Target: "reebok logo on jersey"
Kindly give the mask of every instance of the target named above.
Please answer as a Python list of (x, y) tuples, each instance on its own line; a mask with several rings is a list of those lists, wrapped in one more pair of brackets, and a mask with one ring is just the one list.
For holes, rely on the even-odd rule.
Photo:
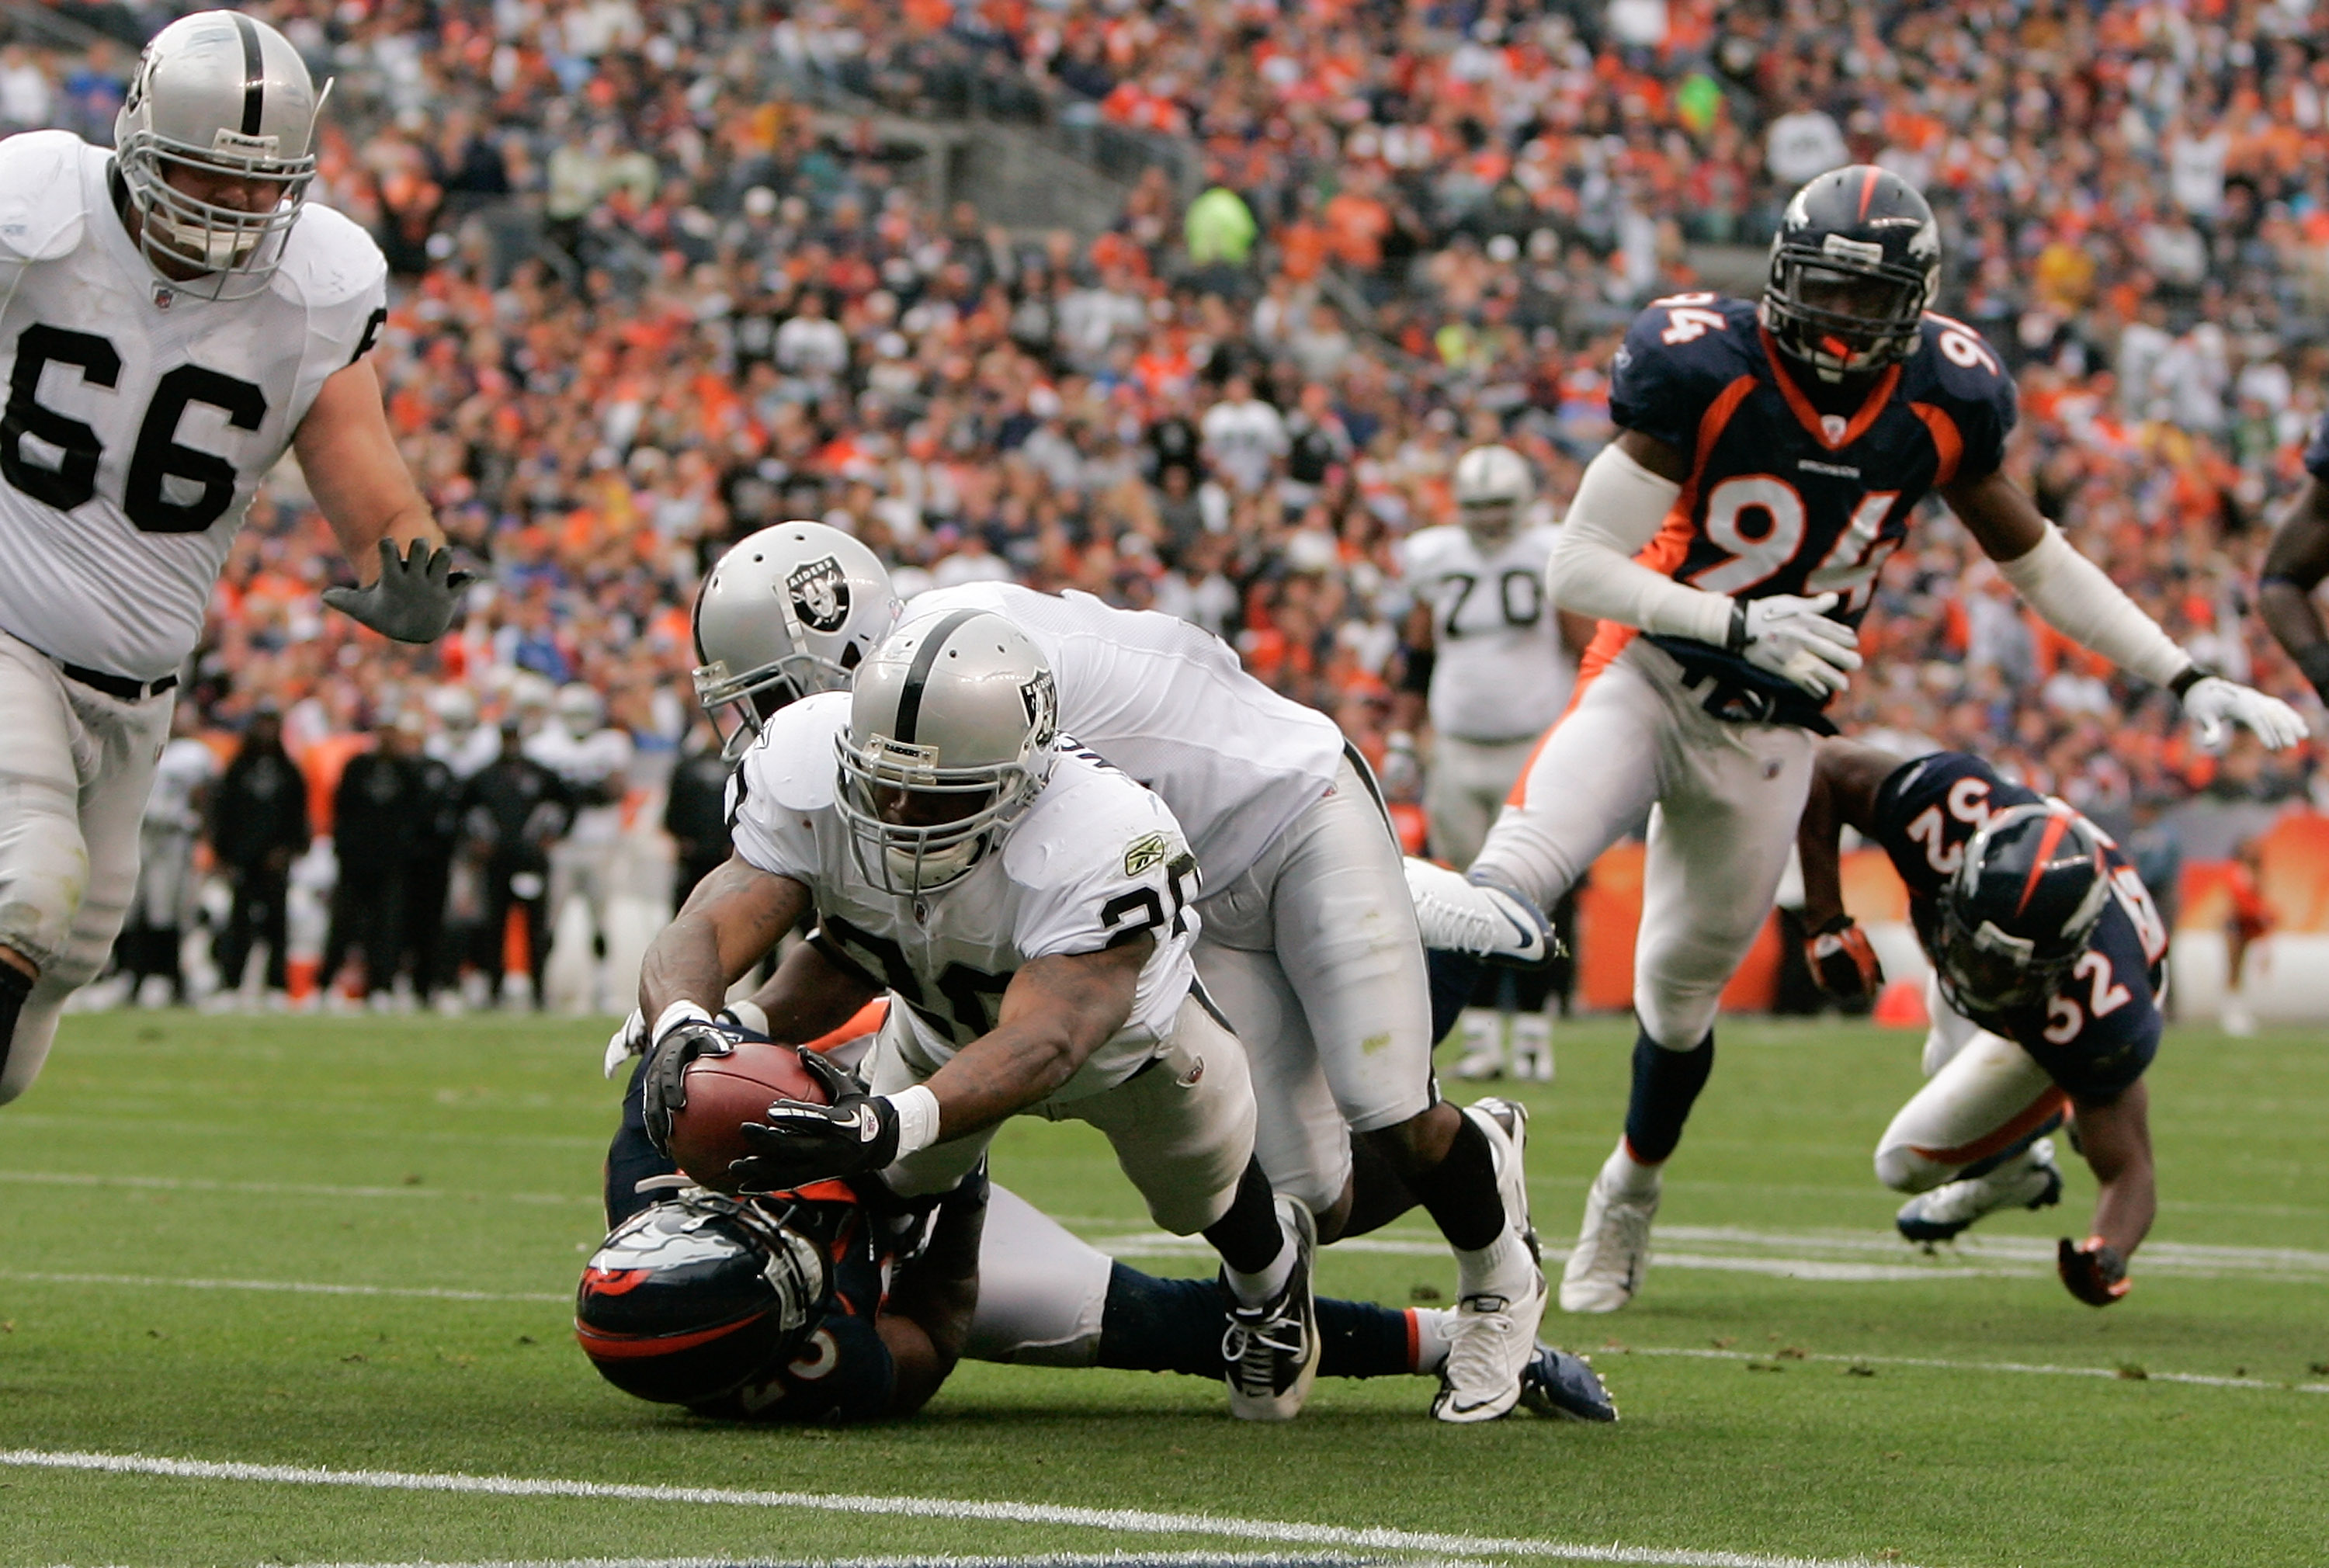
[(1151, 832), (1137, 840), (1127, 848), (1123, 863), (1126, 877), (1136, 877), (1161, 863), (1167, 856), (1169, 846), (1166, 837), (1161, 832)]

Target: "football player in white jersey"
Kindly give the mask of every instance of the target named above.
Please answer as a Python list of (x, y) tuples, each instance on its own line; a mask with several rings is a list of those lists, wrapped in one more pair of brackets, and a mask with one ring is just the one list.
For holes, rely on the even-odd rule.
[(326, 601), (388, 636), (431, 642), (450, 624), (457, 587), (434, 519), (399, 457), (367, 354), (385, 318), (383, 258), (364, 231), (340, 214), (306, 203), (319, 98), (294, 47), (265, 23), (217, 10), (181, 18), (154, 37), (130, 80), (110, 153), (63, 132), (30, 132), (0, 141), (0, 372), (10, 390), (0, 428), (0, 730), (9, 737), (0, 828), (0, 1104), (24, 1093), (44, 1061), (64, 998), (96, 973), (119, 927), (136, 884), (139, 822), (170, 716), (178, 668), (194, 646), (218, 571), (259, 482), (287, 449), (296, 450), (316, 502), (366, 586), (326, 590)]
[[(589, 910), (594, 941), (603, 943), (608, 935), (608, 910), (622, 836), (622, 809), (635, 748), (628, 732), (605, 723), (606, 705), (599, 692), (585, 682), (570, 682), (556, 692), (552, 718), (523, 742), (523, 755), (557, 774), (571, 793), (577, 805), (569, 832), (552, 849), (549, 915), (554, 931), (569, 897), (580, 897)], [(595, 979), (590, 1007), (599, 1006)]]
[[(1397, 713), (1402, 729), (1411, 732), (1428, 706), (1432, 744), (1424, 800), (1432, 855), (1461, 870), (1469, 867), (1540, 736), (1566, 706), (1593, 624), (1547, 604), (1542, 570), (1559, 535), (1550, 521), (1528, 521), (1534, 488), (1526, 459), (1508, 446), (1492, 444), (1471, 448), (1457, 461), (1453, 487), (1460, 522), (1421, 530), (1405, 540), (1400, 550), (1401, 580), (1411, 603), (1402, 631), (1406, 668)], [(1459, 1019), (1467, 1044), (1457, 1075), (1469, 1078), (1501, 1075), (1508, 1030), (1516, 1075), (1542, 1080), (1552, 1077), (1551, 1022), (1543, 1009), (1549, 977), (1533, 980), (1504, 971), (1492, 979), (1495, 1005), (1468, 1007)]]
[(875, 1174), (904, 1197), (948, 1194), (977, 1172), (1000, 1122), (1021, 1112), (1082, 1120), (1104, 1132), (1157, 1224), (1176, 1235), (1203, 1234), (1222, 1256), (1227, 1324), (1221, 1355), (1234, 1413), (1248, 1419), (1289, 1420), (1306, 1399), (1320, 1353), (1309, 1280), (1315, 1229), (1306, 1207), (1275, 1195), (1254, 1154), (1254, 1098), (1239, 1040), (1193, 991), (1198, 867), (1172, 813), (1155, 795), (1057, 731), (1053, 674), (1030, 640), (999, 616), (964, 608), (896, 633), (856, 670), (853, 689), (794, 702), (767, 725), (731, 787), (734, 856), (707, 878), (647, 953), (639, 1007), (656, 1020), (641, 1087), (648, 1136), (665, 1148), (689, 1061), (731, 1048), (712, 1017), (735, 982), (814, 908), (816, 928), (758, 997), (776, 1038), (807, 1041), (833, 1029), (885, 989), (896, 997), (867, 1066), (868, 1090), (809, 1052), (832, 1103), (779, 1100), (744, 1135), (763, 1151), (731, 1169), (749, 1189), (789, 1191), (816, 1180)]
[[(1457, 1252), (1459, 1268), (1457, 1336), (1434, 1412), (1444, 1421), (1491, 1420), (1513, 1408), (1546, 1297), (1528, 1224), (1521, 1141), (1491, 1117), (1442, 1102), (1431, 1072), (1431, 1007), (1416, 909), (1381, 805), (1330, 718), (1281, 698), (1247, 675), (1221, 640), (1165, 615), (1116, 610), (1086, 595), (1048, 596), (1007, 584), (976, 584), (919, 595), (900, 611), (878, 559), (850, 537), (818, 523), (786, 523), (741, 541), (713, 568), (697, 608), (698, 690), (708, 709), (734, 707), (745, 738), (798, 695), (844, 684), (898, 615), (911, 627), (970, 608), (999, 613), (1035, 643), (1057, 678), (1063, 730), (1159, 793), (1183, 826), (1205, 878), (1204, 930), (1194, 957), (1203, 986), (1246, 1043), (1261, 1117), (1256, 1144), (1271, 1181), (1317, 1214), (1325, 1238), (1363, 1233), (1420, 1201)], [(1533, 912), (1514, 908), (1527, 940), (1541, 955), (1550, 943)]]

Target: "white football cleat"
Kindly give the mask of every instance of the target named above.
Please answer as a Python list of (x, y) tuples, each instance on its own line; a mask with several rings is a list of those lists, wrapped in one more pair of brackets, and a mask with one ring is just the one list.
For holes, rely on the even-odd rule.
[(1896, 1213), (1896, 1226), (1905, 1239), (1920, 1244), (1951, 1240), (1986, 1215), (2010, 1208), (2034, 1210), (2056, 1205), (2062, 1191), (2062, 1178), (2054, 1161), (2052, 1140), (2041, 1137), (2022, 1154), (1981, 1177), (1955, 1180), (1909, 1199)]
[(1516, 1012), (1512, 1019), (1511, 1049), (1513, 1076), (1518, 1080), (1542, 1083), (1553, 1082), (1556, 1074), (1551, 1019), (1540, 1012)]
[(1658, 1207), (1660, 1192), (1655, 1184), (1645, 1197), (1629, 1197), (1617, 1190), (1604, 1169), (1590, 1188), (1579, 1235), (1566, 1263), (1560, 1290), (1560, 1303), (1564, 1312), (1607, 1313), (1622, 1309), (1637, 1291), (1646, 1272), (1650, 1229)]
[(1430, 861), (1409, 856), (1403, 860), (1406, 876), (1424, 947), (1468, 954), (1508, 966), (1533, 968), (1549, 962), (1563, 950), (1548, 920), (1526, 897), (1508, 888), (1476, 881)]
[(1483, 1287), (1462, 1296), (1448, 1328), (1449, 1349), (1431, 1412), (1436, 1419), (1451, 1423), (1475, 1423), (1496, 1419), (1511, 1412), (1522, 1396), (1523, 1375), (1535, 1353), (1535, 1334), (1547, 1304), (1549, 1291), (1537, 1258), (1537, 1241), (1529, 1219), (1524, 1160), (1526, 1108), (1509, 1101), (1488, 1097), (1463, 1112), (1488, 1139), (1495, 1157), (1499, 1190), (1507, 1220), (1507, 1233), (1520, 1243), (1505, 1278), (1483, 1282)]
[(1225, 1268), (1220, 1284), (1227, 1318), (1221, 1353), (1231, 1412), (1240, 1420), (1268, 1422), (1291, 1421), (1300, 1413), (1314, 1385), (1322, 1350), (1312, 1281), (1316, 1239), (1315, 1221), (1306, 1207), (1281, 1194), (1274, 1201), (1281, 1225), (1297, 1251), (1288, 1277), (1272, 1301), (1250, 1308), (1238, 1301), (1230, 1289)]

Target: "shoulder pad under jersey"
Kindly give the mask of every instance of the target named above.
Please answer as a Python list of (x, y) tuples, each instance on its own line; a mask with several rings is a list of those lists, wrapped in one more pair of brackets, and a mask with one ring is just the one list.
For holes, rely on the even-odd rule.
[(285, 242), (282, 260), (271, 282), (275, 289), (312, 310), (325, 310), (355, 302), (384, 288), (388, 267), (378, 245), (363, 229), (339, 211), (310, 202), (302, 209)]
[(0, 141), (0, 259), (32, 261), (52, 259), (68, 254), (80, 243), (86, 228), (85, 162), (94, 149), (69, 131), (51, 130), (22, 133)]
[(1032, 890), (1065, 887), (1085, 879), (1132, 879), (1146, 869), (1144, 847), (1151, 839), (1179, 852), (1185, 838), (1164, 803), (1136, 781), (1088, 755), (1070, 752), (1058, 759), (1051, 777), (1025, 816), (1010, 832), (1004, 844), (1004, 869), (1012, 881)]
[(1754, 373), (1762, 361), (1758, 316), (1752, 304), (1709, 293), (1686, 293), (1655, 301), (1636, 316), (1615, 357), (1610, 390), (1611, 416), (1616, 425), (1655, 438), (1687, 455), (1695, 450), (1700, 422), (1708, 408), (1733, 380)]
[(836, 774), (836, 739), (848, 727), (851, 698), (846, 692), (827, 692), (790, 703), (766, 723), (761, 738), (747, 751), (740, 765), (745, 800), (766, 802), (787, 811), (812, 812), (833, 804)]

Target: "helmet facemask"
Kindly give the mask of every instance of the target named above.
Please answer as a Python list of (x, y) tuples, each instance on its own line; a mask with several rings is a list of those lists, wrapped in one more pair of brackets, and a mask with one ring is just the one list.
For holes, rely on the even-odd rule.
[[(809, 695), (849, 689), (851, 671), (842, 663), (799, 649), (743, 672), (731, 672), (725, 661), (712, 660), (693, 669), (693, 677), (697, 699), (722, 739), (721, 757), (731, 764), (758, 742), (766, 722), (787, 706)], [(722, 729), (721, 714), (732, 708), (734, 728)], [(857, 653), (853, 644), (844, 652), (844, 659)]]
[(1931, 296), (1936, 273), (1884, 259), (1881, 248), (1828, 235), (1821, 248), (1784, 244), (1776, 249), (1762, 307), (1763, 321), (1780, 347), (1829, 381), (1875, 372), (1908, 358), (1917, 346), (1924, 311)]
[(2005, 930), (1996, 921), (1968, 907), (1980, 883), (1980, 851), (1987, 847), (1985, 831), (1968, 844), (1959, 874), (1941, 888), (1938, 899), (1939, 940), (1934, 958), (1936, 977), (1947, 1000), (1961, 1012), (2004, 1010), (2043, 1004), (2067, 981), (2100, 920), (2110, 894), (2107, 878), (2098, 872), (2083, 897), (2057, 930), (2022, 934)]
[(1042, 785), (1047, 747), (1013, 761), (954, 768), (939, 766), (938, 749), (873, 736), (861, 747), (844, 732), (836, 741), (841, 783), (835, 803), (851, 833), (855, 859), (868, 879), (891, 896), (914, 896), (936, 890), (964, 878), (982, 861), (1007, 827), (1027, 809)]
[[(249, 136), (221, 127), (208, 146), (171, 138), (152, 128), (151, 117), (138, 112), (147, 72), (138, 72), (122, 112), (116, 162), (138, 218), (137, 244), (150, 264), (172, 286), (203, 297), (225, 300), (249, 297), (261, 292), (278, 265), (315, 174), (317, 161), (309, 146), (287, 155), (280, 136)], [(275, 201), (255, 211), (203, 200), (172, 182), (174, 172), (201, 177), (223, 174), (274, 184)], [(328, 81), (315, 103), (318, 116), (332, 86)]]

